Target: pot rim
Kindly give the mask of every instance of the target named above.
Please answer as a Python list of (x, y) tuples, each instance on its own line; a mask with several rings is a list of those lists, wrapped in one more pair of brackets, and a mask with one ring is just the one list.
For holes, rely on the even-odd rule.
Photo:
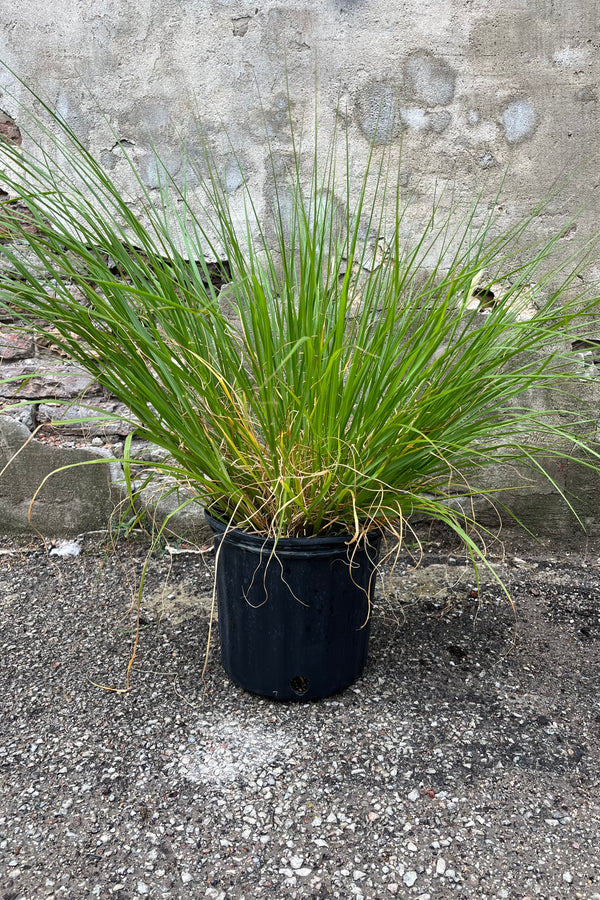
[[(221, 511), (217, 510), (209, 511), (205, 508), (204, 515), (215, 536), (224, 536), (257, 552), (270, 552), (276, 548), (278, 554), (283, 552), (292, 553), (299, 553), (303, 551), (309, 553), (342, 551), (344, 555), (348, 555), (348, 550), (357, 545), (351, 534), (335, 535), (275, 538), (270, 538), (234, 527), (229, 527), (226, 522), (216, 516)], [(366, 533), (367, 541), (361, 540), (357, 547), (358, 551), (364, 551), (370, 549), (377, 553), (382, 536), (382, 531), (378, 529), (372, 529)]]

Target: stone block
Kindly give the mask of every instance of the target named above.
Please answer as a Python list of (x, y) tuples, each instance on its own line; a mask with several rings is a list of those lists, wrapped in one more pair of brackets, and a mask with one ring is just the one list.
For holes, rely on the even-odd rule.
[[(600, 534), (600, 518), (597, 507), (597, 498), (600, 492), (600, 476), (582, 463), (550, 455), (538, 459), (544, 471), (522, 466), (499, 465), (490, 468), (476, 480), (482, 488), (492, 491), (492, 501), (476, 500), (474, 508), (478, 521), (496, 534), (502, 522), (502, 528), (510, 526), (516, 521), (526, 528), (534, 538), (543, 542), (559, 539), (566, 550), (583, 547), (589, 538), (597, 538)], [(498, 503), (494, 509), (494, 496)]]
[[(177, 487), (171, 479), (157, 473), (147, 485), (145, 476), (143, 480), (133, 485), (136, 490), (134, 505), (136, 513), (145, 512), (154, 529), (158, 531), (164, 524), (164, 536), (170, 540), (180, 538), (187, 541), (206, 543), (212, 539), (212, 534), (206, 522), (202, 505), (195, 501), (190, 502), (189, 494), (182, 489)], [(126, 486), (123, 481), (120, 486), (122, 500), (120, 509), (124, 510), (129, 502)]]
[(18, 332), (5, 331), (0, 334), (0, 361), (3, 362), (24, 359), (35, 356), (35, 347), (33, 339), (29, 335)]
[[(94, 404), (94, 408), (88, 408), (80, 404), (64, 405), (45, 403), (40, 403), (37, 410), (37, 423), (41, 425), (55, 424), (60, 434), (67, 436), (79, 436), (88, 438), (101, 437), (125, 436), (135, 430), (135, 424), (125, 420), (130, 414), (126, 408), (115, 399)], [(93, 421), (69, 424), (61, 424), (63, 420), (73, 419), (93, 416)], [(104, 413), (114, 416), (124, 416), (118, 419), (105, 418)]]
[(15, 120), (10, 116), (1, 110), (0, 111), (0, 138), (16, 144), (20, 146), (22, 143), (22, 137), (21, 132)]
[[(106, 450), (93, 448), (70, 448), (36, 440), (24, 424), (6, 415), (0, 415), (0, 534), (18, 534), (30, 532), (33, 527), (46, 536), (73, 536), (84, 532), (108, 528), (111, 523), (116, 524), (129, 503), (122, 468), (118, 462), (98, 462), (111, 456)], [(210, 532), (205, 522), (202, 506), (196, 501), (181, 508), (188, 495), (159, 473), (152, 472), (152, 479), (136, 494), (135, 512), (144, 512), (158, 527), (168, 519), (165, 536), (205, 542), (210, 539)], [(34, 497), (30, 522), (28, 516), (31, 503)]]
[(26, 426), (31, 433), (35, 430), (37, 423), (37, 403), (24, 403), (8, 404), (2, 408), (2, 414), (8, 416)]
[(72, 364), (49, 357), (4, 363), (0, 368), (0, 396), (7, 398), (17, 397), (21, 399), (74, 399), (94, 385), (94, 380), (88, 373)]
[[(121, 467), (115, 463), (101, 464), (97, 461), (106, 456), (105, 452), (89, 449), (71, 449), (45, 444), (32, 438), (26, 426), (6, 416), (0, 416), (0, 532), (5, 533), (24, 533), (30, 531), (32, 526), (45, 535), (54, 536), (74, 535), (87, 531), (105, 528), (119, 498), (112, 483), (122, 477)], [(30, 523), (28, 517), (31, 501), (35, 496)]]

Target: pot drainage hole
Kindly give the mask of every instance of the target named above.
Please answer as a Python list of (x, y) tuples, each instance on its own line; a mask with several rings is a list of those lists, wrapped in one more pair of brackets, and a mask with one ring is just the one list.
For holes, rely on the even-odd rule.
[(291, 679), (290, 685), (293, 691), (298, 694), (302, 695), (306, 693), (310, 686), (310, 681), (303, 676), (299, 675)]

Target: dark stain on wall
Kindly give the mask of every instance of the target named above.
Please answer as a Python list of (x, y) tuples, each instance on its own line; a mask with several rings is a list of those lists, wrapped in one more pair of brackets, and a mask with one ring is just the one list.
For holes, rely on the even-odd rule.
[(355, 114), (357, 123), (360, 129), (368, 139), (380, 144), (392, 142), (399, 135), (402, 129), (402, 123), (398, 107), (396, 87), (391, 81), (372, 79), (357, 93), (355, 100)]
[(425, 50), (420, 50), (413, 53), (407, 58), (404, 68), (404, 77), (406, 89), (409, 95), (420, 103), (426, 106), (448, 105), (454, 97), (456, 73), (444, 59)]

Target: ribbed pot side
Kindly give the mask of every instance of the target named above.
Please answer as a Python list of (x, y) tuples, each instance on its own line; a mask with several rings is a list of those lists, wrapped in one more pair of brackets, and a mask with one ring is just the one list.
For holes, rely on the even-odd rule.
[(356, 681), (363, 672), (367, 655), (370, 626), (369, 614), (375, 580), (373, 576), (381, 536), (376, 531), (356, 549), (346, 537), (287, 538), (274, 541), (230, 528), (207, 513), (206, 518), (213, 532), (217, 563), (217, 588), (219, 631), (223, 666), (233, 681), (248, 691), (281, 700), (313, 700), (338, 693)]

